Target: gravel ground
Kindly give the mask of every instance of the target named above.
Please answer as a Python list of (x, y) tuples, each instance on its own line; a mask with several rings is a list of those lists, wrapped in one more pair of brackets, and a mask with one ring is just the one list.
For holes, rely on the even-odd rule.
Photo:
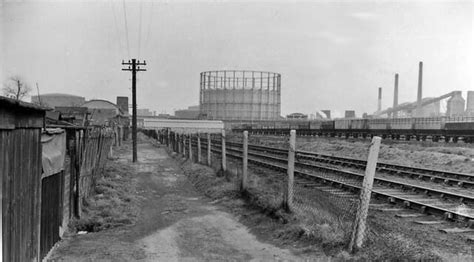
[[(363, 258), (384, 260), (429, 259), (451, 261), (472, 261), (473, 253), (473, 247), (472, 242), (467, 242), (463, 235), (441, 233), (441, 229), (457, 227), (456, 224), (446, 222), (436, 225), (419, 225), (412, 222), (419, 220), (436, 220), (440, 219), (432, 216), (426, 216), (415, 218), (396, 218), (395, 214), (414, 212), (407, 210), (396, 212), (382, 212), (373, 210), (370, 214), (369, 219), (370, 236), (366, 247), (358, 257)], [(381, 150), (380, 159), (385, 162), (400, 164), (407, 164), (420, 167), (473, 173), (472, 157), (474, 156), (474, 149), (467, 144), (439, 144), (433, 143), (425, 144), (419, 143), (409, 144), (386, 141), (391, 143), (384, 143)], [(342, 140), (322, 138), (298, 138), (298, 149), (341, 156), (363, 159), (367, 157), (369, 141)], [(251, 143), (280, 147), (285, 147), (286, 137), (271, 137), (251, 136)], [(386, 201), (374, 199), (374, 203), (387, 204)], [(234, 140), (239, 141), (239, 137), (233, 137)], [(445, 163), (457, 163), (450, 165)]]
[[(434, 169), (465, 173), (474, 174), (474, 146), (470, 144), (456, 143), (413, 142), (409, 143), (399, 141), (395, 142), (383, 139), (379, 155), (379, 161), (395, 164), (404, 165), (409, 165), (415, 167)], [(366, 159), (367, 157), (370, 140), (330, 138), (297, 137), (297, 149), (300, 150), (310, 151), (338, 156), (349, 157), (360, 159)], [(282, 142), (286, 141), (287, 137), (269, 136), (262, 136), (252, 135), (250, 142), (263, 144), (283, 147)]]

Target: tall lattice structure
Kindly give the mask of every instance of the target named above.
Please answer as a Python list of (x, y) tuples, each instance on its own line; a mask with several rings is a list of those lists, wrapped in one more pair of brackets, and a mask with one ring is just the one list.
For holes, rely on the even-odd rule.
[(277, 73), (256, 71), (247, 71), (226, 70), (222, 71), (209, 71), (200, 73), (200, 107), (201, 117), (208, 119), (231, 120), (275, 120), (280, 117), (281, 109), (281, 75)]

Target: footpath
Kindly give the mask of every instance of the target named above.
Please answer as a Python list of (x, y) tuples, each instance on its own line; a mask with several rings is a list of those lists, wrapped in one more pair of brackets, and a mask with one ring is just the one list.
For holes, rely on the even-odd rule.
[(61, 241), (49, 257), (47, 261), (300, 261), (304, 259), (293, 254), (289, 251), (260, 241), (242, 224), (231, 214), (223, 211), (208, 198), (198, 193), (187, 179), (177, 160), (170, 157), (164, 147), (157, 147), (147, 142), (138, 144), (138, 164), (130, 163), (131, 153), (117, 155), (117, 160), (132, 165), (137, 179), (137, 191), (140, 197), (140, 210), (136, 223), (85, 235), (76, 235)]

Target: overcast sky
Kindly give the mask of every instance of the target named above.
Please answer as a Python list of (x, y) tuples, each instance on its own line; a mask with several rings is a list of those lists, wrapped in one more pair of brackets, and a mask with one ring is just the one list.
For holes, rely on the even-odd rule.
[(474, 43), (473, 38), (474, 1), (269, 1), (263, 2), (245, 1), (153, 1), (31, 1), (3, 0), (2, 13), (2, 59), (2, 81), (12, 75), (21, 75), (33, 86), (38, 81), (41, 93), (65, 93), (115, 101), (116, 96), (131, 95), (131, 73), (122, 71), (121, 59), (139, 58), (147, 60), (147, 71), (138, 74), (138, 107), (169, 113), (199, 103), (199, 73), (208, 70), (239, 69), (274, 71), (282, 74), (282, 114), (294, 112), (313, 113), (317, 110), (328, 109), (338, 112), (353, 108), (359, 116), (364, 112), (375, 112), (377, 105), (377, 87), (383, 87), (383, 108), (392, 106), (394, 74), (399, 73), (400, 102), (416, 100), (418, 61), (424, 61), (424, 96), (439, 96), (454, 90), (473, 90)]

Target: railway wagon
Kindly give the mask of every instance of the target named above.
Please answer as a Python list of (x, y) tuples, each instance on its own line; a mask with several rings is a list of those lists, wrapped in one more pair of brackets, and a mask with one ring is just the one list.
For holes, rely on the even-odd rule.
[(328, 121), (323, 121), (321, 124), (321, 129), (323, 133), (327, 133), (332, 132), (335, 128), (335, 121), (331, 121), (332, 120)]
[(370, 119), (368, 122), (368, 129), (371, 130), (386, 130), (390, 129), (390, 119), (384, 118), (377, 118), (375, 119)]
[(412, 118), (395, 118), (390, 121), (390, 125), (392, 130), (409, 130), (413, 129), (413, 122)]
[(474, 122), (449, 122), (445, 123), (445, 138), (448, 142), (451, 137), (453, 141), (457, 141), (459, 139), (457, 138), (462, 138), (465, 142), (470, 143), (474, 143)]
[(309, 124), (309, 129), (312, 130), (321, 130), (322, 128), (322, 124), (323, 126), (324, 121), (310, 121)]
[(309, 135), (349, 137), (366, 137), (376, 135), (382, 136), (384, 138), (412, 140), (410, 139), (425, 140), (431, 138), (434, 142), (444, 138), (445, 141), (451, 141), (456, 142), (461, 139), (467, 142), (474, 142), (474, 128), (473, 130), (474, 117), (459, 117), (455, 118), (443, 117), (431, 117), (429, 118), (400, 118), (392, 119), (386, 118), (364, 119), (348, 119), (326, 120), (302, 120), (258, 121), (249, 122), (248, 126), (243, 122), (238, 126), (233, 126), (233, 130), (237, 131), (248, 130), (254, 132), (266, 134), (288, 134), (291, 129), (295, 129), (299, 135)]
[(413, 118), (413, 132), (417, 140), (424, 140), (428, 137), (435, 141), (438, 141), (440, 137), (444, 135), (445, 118), (441, 117), (434, 117), (430, 118)]
[(351, 122), (351, 129), (354, 130), (367, 130), (368, 128), (368, 119), (353, 119)]
[(275, 123), (275, 128), (279, 130), (289, 130), (290, 126), (291, 125), (287, 122), (289, 121), (278, 121), (276, 122)]
[(337, 130), (350, 130), (351, 128), (351, 119), (336, 119), (338, 120), (334, 120), (334, 129)]

